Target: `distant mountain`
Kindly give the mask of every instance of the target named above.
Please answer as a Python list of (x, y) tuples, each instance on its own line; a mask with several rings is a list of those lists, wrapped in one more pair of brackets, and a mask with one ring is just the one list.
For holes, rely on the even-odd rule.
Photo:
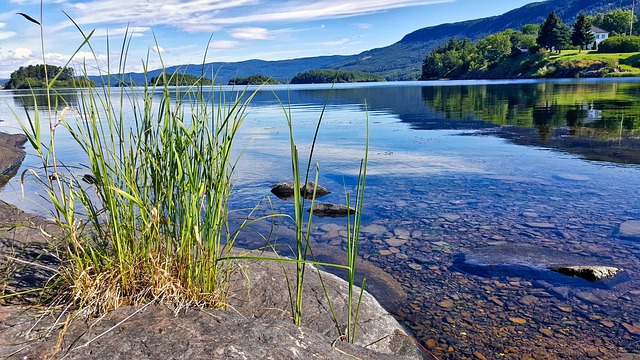
[[(345, 61), (352, 56), (323, 56), (321, 57), (313, 57), (274, 61), (254, 60), (250, 60), (238, 62), (215, 62), (205, 64), (204, 73), (207, 78), (215, 78), (215, 83), (227, 84), (230, 79), (238, 77), (244, 78), (253, 75), (260, 74), (271, 77), (285, 84), (297, 74), (311, 70), (334, 68), (335, 64)], [(203, 64), (191, 64), (187, 65), (171, 66), (166, 68), (166, 73), (172, 73), (178, 71), (197, 76), (201, 76), (203, 69)], [(141, 85), (145, 82), (144, 74), (138, 73), (127, 73), (124, 77), (125, 81)], [(148, 72), (147, 76), (149, 79), (160, 74), (161, 70), (153, 70)], [(100, 85), (101, 82), (99, 77), (89, 77)]]
[[(573, 23), (578, 13), (592, 14), (609, 11), (616, 8), (631, 9), (632, 0), (550, 0), (528, 4), (498, 16), (447, 24), (423, 28), (408, 34), (398, 42), (386, 47), (369, 50), (356, 55), (346, 56), (324, 56), (275, 61), (252, 60), (228, 63), (206, 63), (206, 74), (215, 73), (216, 82), (226, 84), (232, 77), (247, 77), (256, 73), (272, 77), (281, 82), (286, 83), (298, 73), (318, 69), (336, 69), (368, 72), (384, 76), (389, 80), (415, 80), (420, 77), (422, 63), (426, 55), (435, 48), (443, 44), (451, 37), (479, 39), (493, 33), (509, 29), (520, 29), (523, 25), (531, 23), (540, 24), (552, 10), (566, 23)], [(199, 76), (202, 72), (202, 65), (184, 65), (166, 68), (169, 73), (181, 68), (189, 74)], [(144, 84), (143, 74), (127, 74), (126, 79), (130, 78), (138, 84)], [(149, 72), (149, 78), (156, 76), (160, 71), (156, 70)], [(92, 78), (98, 84), (100, 79)]]

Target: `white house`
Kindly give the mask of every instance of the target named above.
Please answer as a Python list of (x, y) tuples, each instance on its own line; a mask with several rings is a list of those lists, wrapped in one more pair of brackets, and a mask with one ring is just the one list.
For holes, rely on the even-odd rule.
[(591, 26), (591, 31), (594, 35), (595, 40), (593, 44), (589, 44), (586, 48), (590, 50), (593, 49), (597, 49), (600, 43), (609, 37), (609, 32), (594, 26)]

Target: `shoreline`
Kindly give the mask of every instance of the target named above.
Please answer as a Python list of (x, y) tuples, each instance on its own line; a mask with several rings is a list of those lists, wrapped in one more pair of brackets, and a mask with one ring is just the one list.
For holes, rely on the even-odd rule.
[[(356, 357), (374, 359), (422, 359), (420, 349), (400, 323), (366, 291), (361, 313), (360, 323), (356, 345), (334, 340), (336, 331), (329, 314), (324, 293), (316, 290), (321, 284), (311, 270), (305, 283), (305, 301), (307, 305), (302, 327), (297, 327), (289, 320), (286, 284), (281, 280), (283, 268), (279, 263), (246, 261), (239, 265), (243, 270), (237, 272), (232, 284), (234, 291), (227, 311), (192, 308), (177, 312), (164, 305), (150, 304), (138, 309), (126, 306), (117, 309), (98, 319), (79, 317), (74, 319), (59, 331), (50, 331), (56, 324), (50, 319), (41, 323), (31, 316), (42, 312), (37, 298), (8, 299), (0, 301), (0, 357), (40, 356), (53, 353), (55, 358), (98, 358), (109, 356), (152, 359), (160, 357), (189, 358), (215, 354), (221, 358), (277, 356), (283, 358), (344, 359)], [(0, 268), (6, 276), (0, 287), (0, 293), (27, 291), (44, 285), (55, 273), (42, 267), (56, 268), (60, 262), (45, 249), (50, 241), (41, 230), (55, 232), (56, 225), (39, 216), (27, 213), (15, 206), (0, 200)], [(26, 154), (22, 147), (28, 139), (23, 135), (11, 135), (0, 132), (0, 169), (4, 182), (0, 183), (0, 188), (16, 173)], [(322, 272), (337, 311), (346, 306), (346, 282), (333, 275)], [(16, 262), (43, 266), (16, 266)], [(341, 323), (346, 320), (339, 313)], [(115, 325), (117, 331), (109, 334)], [(93, 341), (104, 334), (100, 341)], [(58, 338), (58, 333), (66, 336)]]

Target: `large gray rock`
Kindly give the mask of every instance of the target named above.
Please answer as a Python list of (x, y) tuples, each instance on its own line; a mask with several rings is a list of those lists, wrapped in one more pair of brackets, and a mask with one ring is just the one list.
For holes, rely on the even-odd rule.
[(620, 238), (632, 240), (640, 240), (640, 220), (631, 220), (621, 223), (618, 230), (618, 235)]
[(15, 175), (23, 160), (26, 152), (21, 147), (26, 143), (27, 139), (26, 136), (19, 134), (8, 134), (0, 132), (0, 186), (4, 185), (9, 179)]
[(17, 359), (39, 359), (54, 354), (54, 359), (149, 359), (340, 359), (407, 359), (388, 355), (339, 341), (333, 347), (330, 339), (308, 328), (296, 326), (289, 322), (271, 319), (263, 319), (217, 310), (197, 310), (182, 311), (177, 314), (165, 307), (156, 305), (144, 308), (140, 311), (127, 307), (112, 312), (100, 319), (90, 319), (86, 322), (76, 321), (68, 328), (56, 354), (57, 335), (25, 348), (24, 334), (29, 333), (32, 340), (43, 336), (52, 324), (47, 318), (30, 331), (33, 321), (27, 321), (26, 313), (17, 312), (23, 316), (8, 316), (0, 310), (0, 327), (0, 357), (13, 357)]
[(582, 278), (593, 282), (602, 280), (612, 278), (624, 270), (616, 267), (606, 266), (558, 266), (550, 267), (549, 269), (565, 275)]
[[(230, 306), (243, 314), (258, 317), (291, 321), (291, 314), (288, 288), (284, 276), (285, 271), (291, 284), (295, 287), (295, 267), (292, 263), (284, 264), (271, 261), (245, 262), (247, 269), (242, 277), (237, 277), (234, 281), (235, 295), (230, 300)], [(416, 359), (421, 359), (420, 351), (415, 344), (408, 338), (404, 328), (378, 302), (372, 295), (365, 291), (363, 295), (356, 334), (355, 344), (365, 346), (372, 344), (369, 348), (383, 353), (406, 356)], [(316, 269), (308, 265), (305, 271), (302, 325), (315, 330), (331, 339), (336, 339), (339, 335), (329, 312), (329, 305)], [(347, 323), (348, 283), (336, 276), (325, 272), (320, 272), (340, 327), (343, 331)], [(354, 287), (353, 309), (356, 309), (359, 292), (359, 287)]]

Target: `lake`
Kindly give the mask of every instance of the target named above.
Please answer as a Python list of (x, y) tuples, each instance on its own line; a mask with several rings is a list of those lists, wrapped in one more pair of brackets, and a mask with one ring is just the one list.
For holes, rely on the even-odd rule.
[[(268, 195), (279, 212), (292, 212), (292, 204), (271, 196), (270, 186), (279, 181), (290, 181), (289, 138), (280, 98), (292, 115), (296, 139), (304, 166), (323, 105), (327, 103), (313, 160), (319, 164), (319, 183), (333, 192), (320, 201), (340, 204), (345, 202), (345, 189), (353, 191), (364, 149), (368, 120), (370, 148), (361, 244), (361, 275), (367, 277), (367, 287), (439, 360), (478, 357), (516, 359), (611, 357), (640, 350), (640, 238), (625, 237), (619, 227), (640, 217), (640, 80), (485, 81), (392, 82), (388, 83), (293, 86), (273, 86), (260, 89), (253, 101), (240, 137), (240, 145), (249, 144), (238, 165), (234, 183), (233, 206), (239, 209), (254, 205)], [(316, 218), (313, 222), (313, 245), (320, 259), (333, 260), (344, 258), (344, 218)], [(0, 95), (0, 130), (7, 132), (20, 132), (11, 108), (24, 120), (26, 112), (35, 111), (30, 93), (2, 91)], [(612, 265), (625, 270), (615, 278), (594, 283), (548, 271), (548, 265)], [(28, 210), (47, 215), (34, 184), (27, 184), (27, 199), (21, 198), (19, 179), (13, 179), (1, 191), (0, 198)], [(58, 155), (81, 167), (82, 161), (68, 136), (62, 132)], [(272, 243), (291, 244), (292, 224), (281, 222)], [(259, 236), (247, 233), (241, 240), (244, 247), (259, 247), (265, 245)], [(77, 93), (64, 91), (59, 96), (74, 106), (80, 102)], [(39, 165), (33, 156), (28, 156), (21, 169)], [(257, 224), (255, 232), (268, 233), (269, 224)], [(224, 88), (231, 96), (237, 90)]]

